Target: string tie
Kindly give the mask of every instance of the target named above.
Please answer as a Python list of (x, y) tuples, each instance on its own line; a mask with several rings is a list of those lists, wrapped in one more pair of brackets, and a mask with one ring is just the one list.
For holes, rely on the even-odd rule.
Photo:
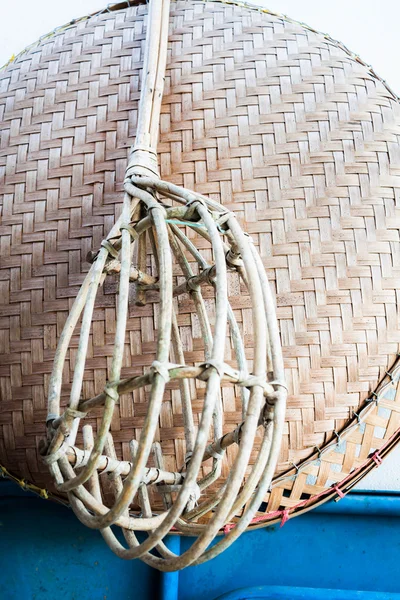
[(131, 224), (127, 223), (128, 224), (123, 224), (120, 226), (120, 230), (127, 230), (133, 240), (137, 240), (139, 236), (137, 232)]
[(282, 511), (281, 510), (281, 515), (282, 515), (280, 527), (281, 528), (284, 526), (289, 519), (289, 511), (290, 510), (286, 509)]
[(115, 402), (117, 402), (119, 398), (119, 395), (117, 390), (118, 384), (120, 382), (108, 382), (105, 387), (104, 390), (105, 395), (110, 398)]
[(379, 454), (377, 450), (371, 457), (372, 459), (375, 463), (377, 467), (381, 465), (383, 462), (383, 460), (381, 456)]
[(234, 527), (235, 529), (236, 524), (232, 523), (228, 523), (223, 527), (223, 531), (226, 536)]
[(152, 364), (150, 369), (154, 377), (155, 373), (156, 374), (160, 375), (164, 380), (167, 384), (170, 380), (169, 372), (168, 368), (165, 363), (155, 360)]
[(212, 359), (207, 359), (207, 361), (201, 364), (200, 363), (200, 367), (204, 367), (206, 369), (210, 368), (214, 368), (217, 372), (220, 378), (224, 377), (225, 369), (224, 364), (216, 360), (211, 358)]
[(333, 487), (335, 488), (333, 488), (339, 497), (341, 499), (345, 497), (345, 495), (339, 487), (337, 484), (336, 486)]

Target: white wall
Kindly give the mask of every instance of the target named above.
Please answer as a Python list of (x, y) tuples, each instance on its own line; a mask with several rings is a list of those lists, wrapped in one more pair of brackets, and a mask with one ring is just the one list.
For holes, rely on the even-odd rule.
[(377, 468), (376, 468), (359, 483), (356, 487), (361, 490), (373, 490), (400, 491), (400, 446), (397, 446), (385, 460), (383, 464)]
[[(259, 0), (253, 4), (261, 5), (273, 11), (286, 14), (293, 18), (304, 22), (318, 30), (329, 33), (332, 37), (341, 41), (351, 50), (361, 56), (363, 60), (373, 65), (376, 72), (385, 79), (396, 93), (400, 94), (400, 79), (398, 33), (400, 21), (400, 2), (396, 0), (337, 0), (330, 2), (323, 0)], [(0, 34), (0, 66), (7, 62), (12, 55), (17, 53), (44, 34), (74, 18), (92, 13), (104, 7), (107, 3), (100, 0), (70, 0), (63, 2), (56, 0), (18, 0), (18, 2), (7, 2), (3, 1), (1, 7)], [(400, 448), (397, 448), (379, 469), (376, 469), (357, 486), (362, 489), (400, 490)]]
[[(253, 3), (304, 22), (318, 30), (329, 33), (333, 37), (341, 41), (366, 61), (372, 64), (377, 72), (400, 94), (400, 80), (398, 34), (400, 19), (400, 2), (396, 0), (337, 0), (330, 2), (323, 0), (258, 0)], [(18, 2), (7, 2), (3, 0), (1, 4), (0, 35), (0, 65), (4, 64), (10, 57), (55, 27), (66, 23), (72, 19), (94, 12), (104, 7), (107, 2), (100, 0), (69, 0), (65, 3), (58, 0), (18, 0)]]

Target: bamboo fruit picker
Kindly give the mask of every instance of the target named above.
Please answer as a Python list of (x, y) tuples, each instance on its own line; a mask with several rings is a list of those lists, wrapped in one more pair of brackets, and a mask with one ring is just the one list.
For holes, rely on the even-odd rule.
[[(213, 200), (160, 179), (157, 160), (157, 142), (167, 56), (169, 0), (151, 0), (149, 4), (141, 93), (135, 142), (130, 151), (125, 177), (122, 213), (92, 259), (92, 264), (76, 298), (59, 340), (48, 390), (47, 439), (42, 448), (43, 460), (48, 465), (59, 491), (65, 493), (78, 519), (90, 528), (99, 529), (110, 548), (119, 556), (126, 559), (140, 558), (157, 569), (171, 571), (208, 560), (229, 546), (249, 525), (269, 488), (278, 458), (284, 421), (286, 397), (282, 354), (274, 303), (263, 264), (249, 236), (242, 231), (234, 214)], [(105, 391), (94, 398), (82, 398), (82, 388), (97, 292), (108, 274), (118, 275), (117, 314), (113, 355)], [(121, 380), (131, 284), (136, 285), (136, 303), (143, 304), (149, 291), (159, 293), (159, 302), (156, 358), (147, 372), (137, 377)], [(172, 380), (178, 381), (182, 408), (187, 459), (178, 473), (164, 469), (161, 445), (155, 439), (165, 387)], [(146, 386), (151, 388), (146, 416), (139, 440), (131, 440), (131, 461), (118, 461), (110, 429), (114, 409), (121, 396)], [(185, 293), (189, 294), (194, 304), (204, 343), (206, 361), (199, 365), (186, 365), (184, 347), (180, 334), (175, 298)], [(254, 334), (254, 352), (251, 373), (248, 368), (241, 332), (228, 298), (228, 279), (230, 272), (238, 275), (250, 294)], [(233, 384), (240, 390), (243, 420), (239, 427), (224, 436), (221, 382)], [(73, 334), (81, 318), (80, 332), (68, 407), (62, 412), (60, 408), (63, 370)], [(183, 554), (177, 557), (164, 545), (163, 538), (172, 531), (196, 536), (196, 542)], [(205, 393), (199, 425), (195, 427), (192, 404), (195, 379), (205, 383)], [(225, 449), (232, 444), (238, 445), (237, 455), (229, 475), (214, 493), (220, 476)], [(83, 425), (83, 449), (78, 447), (77, 436), (81, 423), (92, 410), (100, 408), (103, 412), (95, 437), (90, 425)], [(212, 248), (213, 264), (207, 261), (185, 233), (194, 228)], [(213, 285), (215, 292), (215, 320), (211, 325), (201, 289), (203, 284)], [(100, 473), (108, 473), (115, 502), (110, 509), (104, 497)], [(149, 486), (155, 486), (162, 497), (165, 509), (157, 514), (152, 510)], [(237, 365), (236, 369), (225, 363), (225, 345), (229, 333)], [(152, 249), (157, 276), (145, 272), (148, 243)], [(263, 433), (256, 460), (249, 471), (250, 453), (255, 450), (254, 439), (261, 427)], [(210, 549), (210, 543), (226, 524), (236, 517), (235, 526)], [(127, 547), (122, 545), (111, 529), (112, 524), (122, 527)], [(180, 270), (185, 283), (174, 284), (173, 259)], [(212, 458), (212, 469), (200, 478), (203, 462)], [(149, 532), (147, 539), (139, 544), (135, 531)], [(147, 466), (151, 452), (155, 455), (156, 468)], [(132, 504), (141, 505), (140, 515), (132, 511)], [(198, 266), (197, 273), (191, 268), (194, 260)], [(131, 263), (136, 255), (138, 265)]]

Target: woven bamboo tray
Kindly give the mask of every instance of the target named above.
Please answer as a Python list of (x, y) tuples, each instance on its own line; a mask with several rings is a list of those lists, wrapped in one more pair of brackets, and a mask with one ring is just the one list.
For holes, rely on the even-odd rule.
[[(162, 178), (211, 197), (235, 213), (260, 252), (275, 295), (289, 391), (287, 414), (278, 470), (272, 487), (251, 526), (286, 520), (334, 496), (341, 497), (397, 444), (400, 431), (397, 353), (400, 338), (397, 289), (400, 281), (398, 198), (400, 181), (399, 108), (398, 99), (371, 69), (339, 43), (303, 25), (266, 11), (228, 2), (180, 1), (172, 4), (166, 80), (161, 115), (158, 155)], [(0, 77), (0, 173), (2, 182), (0, 280), (0, 456), (3, 472), (44, 495), (55, 493), (46, 468), (37, 449), (45, 434), (47, 388), (58, 337), (88, 268), (87, 252), (97, 249), (120, 213), (127, 149), (135, 135), (147, 7), (122, 4), (62, 27), (29, 48), (6, 67)], [(98, 298), (85, 375), (84, 392), (87, 398), (102, 392), (110, 363), (115, 326), (115, 283), (109, 280)], [(133, 306), (130, 310), (122, 377), (136, 376), (154, 360), (156, 317), (151, 300), (143, 307)], [(167, 470), (178, 472), (185, 460), (183, 420), (176, 384), (168, 384), (157, 432)], [(148, 401), (144, 391), (120, 405), (111, 425), (117, 458), (129, 461), (129, 441), (140, 436)], [(204, 361), (204, 348), (192, 318), (193, 307), (187, 296), (179, 302), (179, 327), (192, 363)], [(230, 286), (230, 300), (252, 361), (253, 337), (248, 298), (239, 285)], [(232, 431), (242, 420), (239, 405), (232, 386), (223, 390), (224, 432)], [(227, 450), (222, 467), (222, 481), (231, 469), (237, 451), (233, 446)], [(194, 233), (192, 243), (207, 254), (206, 240)], [(64, 406), (72, 372), (66, 368)], [(195, 424), (201, 409), (201, 401), (193, 406)], [(89, 422), (95, 430), (99, 422), (95, 415)]]

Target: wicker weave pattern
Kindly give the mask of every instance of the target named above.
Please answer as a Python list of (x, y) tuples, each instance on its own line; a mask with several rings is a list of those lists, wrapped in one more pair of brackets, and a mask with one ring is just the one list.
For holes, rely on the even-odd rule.
[[(169, 60), (161, 121), (159, 156), (162, 178), (207, 195), (235, 211), (260, 250), (270, 280), (275, 287), (289, 389), (287, 423), (279, 471), (298, 465), (342, 430), (393, 362), (400, 338), (397, 298), (399, 259), (397, 195), (399, 187), (399, 107), (385, 87), (341, 49), (314, 33), (275, 17), (229, 4), (177, 1), (172, 10)], [(44, 433), (47, 382), (58, 336), (87, 267), (85, 256), (90, 249), (97, 248), (119, 214), (127, 147), (134, 136), (146, 8), (138, 6), (93, 18), (54, 36), (7, 68), (0, 80), (1, 169), (5, 176), (1, 226), (0, 323), (1, 463), (40, 485), (46, 485), (46, 470), (37, 459), (36, 445)], [(98, 301), (84, 393), (88, 398), (102, 391), (111, 354), (115, 322), (114, 289), (110, 283)], [(153, 361), (156, 320), (151, 304), (135, 309), (129, 321), (123, 377), (134, 376)], [(167, 468), (175, 472), (185, 456), (181, 411), (171, 384), (163, 406), (159, 434)], [(112, 430), (118, 456), (129, 459), (128, 442), (140, 433), (147, 401), (141, 392), (133, 403), (121, 401), (119, 418), (114, 419)], [(297, 476), (295, 486), (284, 482), (269, 503), (270, 510), (296, 503), (304, 490), (312, 495), (332, 483), (324, 460), (314, 485)], [(203, 358), (188, 304), (180, 304), (180, 325), (195, 363)], [(234, 288), (230, 298), (249, 349), (253, 345), (247, 298)], [(389, 439), (397, 418), (386, 419), (378, 411), (364, 433), (362, 458), (367, 457), (374, 443), (370, 427), (379, 422)], [(224, 400), (225, 421), (229, 429), (242, 419), (233, 394), (227, 391)], [(337, 481), (355, 466), (354, 451), (347, 449)], [(282, 486), (292, 488), (290, 502), (282, 496)], [(226, 474), (235, 451), (230, 449), (224, 467)], [(206, 250), (201, 237), (193, 236), (194, 244)]]

